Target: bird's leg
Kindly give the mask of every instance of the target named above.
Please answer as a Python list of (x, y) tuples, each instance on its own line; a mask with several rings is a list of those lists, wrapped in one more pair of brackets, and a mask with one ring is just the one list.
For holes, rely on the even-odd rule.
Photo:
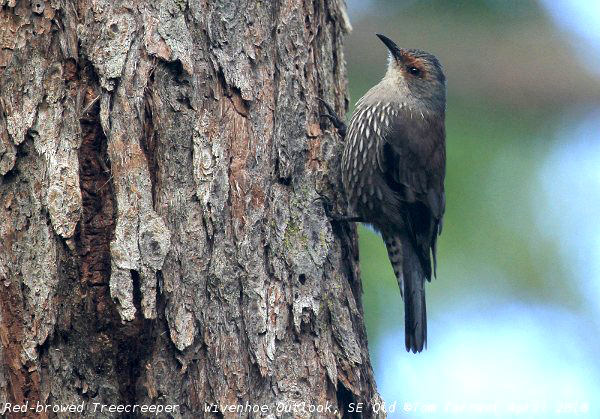
[(326, 108), (327, 112), (326, 114), (320, 114), (321, 117), (328, 118), (337, 130), (342, 139), (345, 138), (347, 127), (345, 123), (337, 114), (334, 110), (332, 106), (322, 99), (321, 98), (317, 98), (323, 105)]
[(362, 217), (355, 215), (341, 214), (333, 212), (333, 206), (331, 202), (327, 197), (323, 195), (319, 195), (314, 201), (322, 201), (324, 210), (327, 217), (333, 221), (340, 222), (364, 222), (364, 219)]

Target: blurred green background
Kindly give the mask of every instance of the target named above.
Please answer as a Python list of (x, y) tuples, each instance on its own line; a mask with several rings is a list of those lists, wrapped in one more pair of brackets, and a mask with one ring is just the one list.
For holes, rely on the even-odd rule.
[[(600, 316), (600, 2), (580, 0), (508, 1), (492, 0), (454, 1), (430, 0), (412, 1), (348, 0), (348, 11), (353, 28), (345, 43), (351, 105), (382, 77), (387, 61), (387, 49), (374, 35), (382, 32), (402, 47), (422, 49), (434, 53), (442, 62), (448, 82), (446, 208), (444, 230), (439, 243), (438, 279), (427, 285), (429, 332), (428, 351), (417, 355), (405, 353), (403, 310), (397, 286), (381, 237), (365, 226), (359, 228), (360, 254), (369, 345), (380, 393), (387, 404), (398, 402), (388, 417), (509, 417), (518, 406), (531, 405), (523, 417), (552, 417), (563, 412), (572, 416), (600, 417)], [(497, 414), (476, 412), (450, 413), (453, 404), (497, 403)], [(423, 406), (436, 404), (435, 414)]]

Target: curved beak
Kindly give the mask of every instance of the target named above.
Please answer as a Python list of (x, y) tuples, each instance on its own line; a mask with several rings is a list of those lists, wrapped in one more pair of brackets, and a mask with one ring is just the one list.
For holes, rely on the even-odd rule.
[(395, 58), (400, 58), (402, 55), (401, 47), (400, 49), (392, 40), (385, 36), (381, 34), (376, 34), (379, 39), (385, 44), (391, 53)]

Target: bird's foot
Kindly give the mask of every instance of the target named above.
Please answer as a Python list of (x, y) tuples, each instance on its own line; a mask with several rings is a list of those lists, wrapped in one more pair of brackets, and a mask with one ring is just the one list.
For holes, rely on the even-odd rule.
[(334, 110), (332, 106), (324, 100), (320, 98), (317, 98), (323, 105), (328, 113), (322, 114), (319, 116), (329, 119), (333, 125), (337, 130), (339, 134), (344, 139), (347, 131), (347, 127), (345, 123), (337, 114)]
[(330, 199), (324, 195), (320, 195), (312, 202), (320, 201), (322, 202), (325, 213), (328, 218), (333, 221), (338, 222), (364, 222), (363, 218), (359, 216), (355, 215), (341, 214), (333, 211), (333, 205)]
[(337, 222), (365, 222), (365, 220), (361, 217), (356, 215), (340, 214), (331, 214), (330, 213), (329, 218)]

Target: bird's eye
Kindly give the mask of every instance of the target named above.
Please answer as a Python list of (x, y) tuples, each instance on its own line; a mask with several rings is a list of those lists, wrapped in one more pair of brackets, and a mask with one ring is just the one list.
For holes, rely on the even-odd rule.
[(412, 75), (417, 77), (421, 77), (422, 73), (421, 69), (418, 68), (414, 66), (408, 66), (407, 69), (408, 73)]

